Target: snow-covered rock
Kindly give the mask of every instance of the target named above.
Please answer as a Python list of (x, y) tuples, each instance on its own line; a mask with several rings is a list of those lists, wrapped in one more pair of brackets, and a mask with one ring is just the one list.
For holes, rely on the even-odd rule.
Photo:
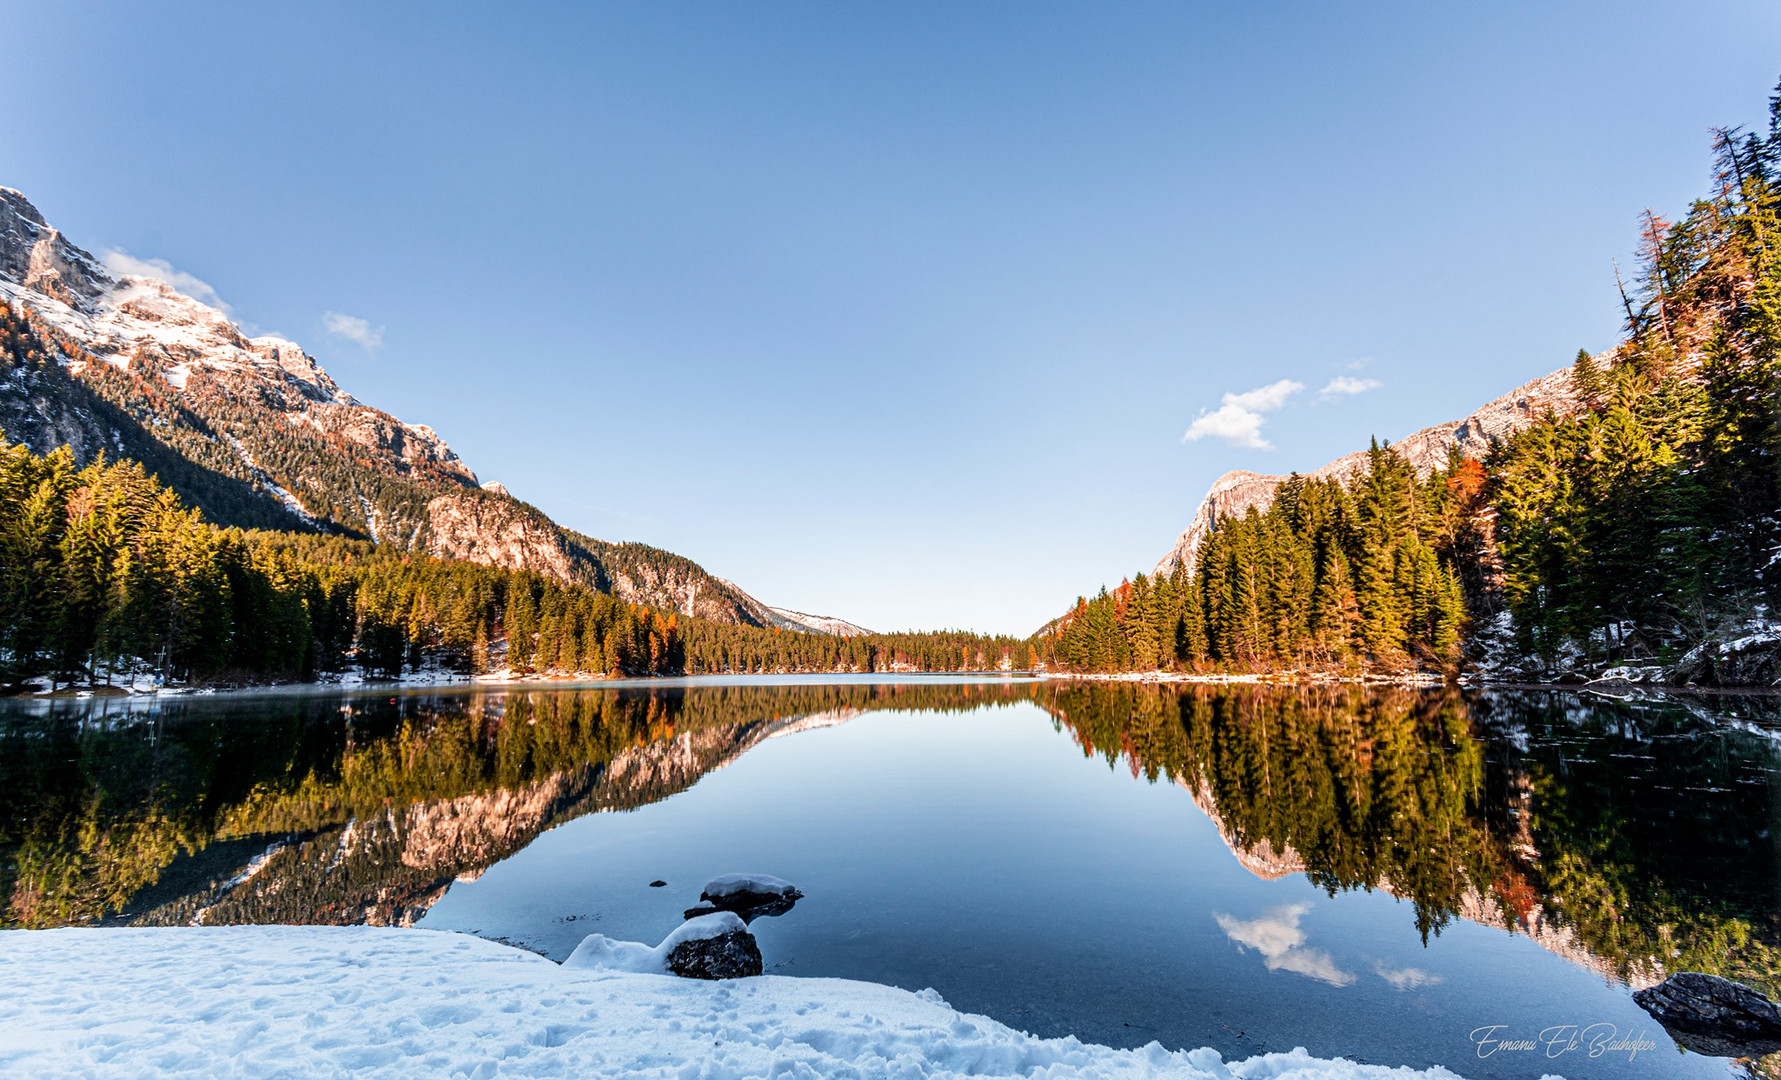
[(750, 904), (785, 898), (797, 898), (802, 896), (801, 892), (789, 882), (771, 875), (752, 873), (723, 874), (709, 881), (702, 890), (701, 899)]
[[(738, 918), (732, 915), (732, 921), (727, 921), (718, 932), (703, 933), (680, 940), (668, 951), (667, 964), (670, 972), (681, 977), (711, 980), (728, 979), (757, 976), (763, 972), (763, 957), (755, 939)], [(724, 912), (687, 922), (681, 929), (706, 920), (718, 919)]]
[(781, 915), (789, 911), (804, 894), (789, 882), (771, 875), (748, 873), (720, 875), (706, 884), (700, 896), (701, 905), (687, 910), (686, 917), (690, 919), (717, 911), (737, 913), (746, 923), (760, 917)]
[(1714, 686), (1781, 686), (1781, 627), (1762, 620), (1754, 620), (1748, 625), (1739, 627), (1730, 640), (1720, 637), (1698, 646), (1680, 659), (1667, 674), (1667, 681), (1678, 684), (1694, 684)]
[(1027, 1035), (985, 1017), (957, 1012), (931, 990), (919, 994), (868, 982), (771, 976), (715, 983), (612, 970), (566, 967), (528, 952), (469, 936), (416, 930), (263, 926), (195, 929), (73, 929), (0, 933), (0, 1074), (42, 1078), (184, 1076), (603, 1077), (813, 1078), (824, 1077), (986, 1077), (1214, 1080), (1451, 1080), (1457, 1074), (1314, 1058), (1302, 1050), (1227, 1063), (1212, 1049), (1170, 1052), (1156, 1043), (1132, 1051)]
[(636, 973), (671, 974), (687, 978), (713, 980), (758, 976), (763, 970), (762, 956), (744, 921), (733, 912), (722, 911), (689, 919), (655, 947), (612, 939), (598, 933), (587, 936), (563, 963), (566, 968), (606, 969)]

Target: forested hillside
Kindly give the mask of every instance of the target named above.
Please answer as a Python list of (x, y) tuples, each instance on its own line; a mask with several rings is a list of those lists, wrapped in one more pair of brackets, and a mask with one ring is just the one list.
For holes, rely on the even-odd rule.
[(330, 534), (232, 530), (213, 526), (134, 462), (77, 464), (68, 448), (43, 457), (0, 439), (0, 690), (43, 679), (55, 686), (109, 684), (115, 675), (141, 673), (178, 681), (241, 683), (312, 679), (349, 670), (371, 678), (393, 678), (423, 666), (446, 672), (581, 675), (778, 671), (956, 670), (1004, 666), (1020, 659), (1021, 642), (961, 633), (882, 635), (852, 639), (714, 622), (628, 603), (584, 585), (568, 584), (536, 572), (433, 557)]
[(1584, 400), (1576, 413), (1547, 412), (1474, 459), (1459, 455), (1421, 480), (1391, 448), (1374, 443), (1364, 469), (1348, 480), (1291, 478), (1267, 509), (1217, 521), (1190, 559), (1168, 577), (1138, 578), (1078, 604), (1034, 639), (1043, 662), (1072, 670), (1172, 669), (1249, 671), (1291, 669), (1458, 672), (1466, 667), (1523, 679), (1614, 673), (1617, 677), (1738, 684), (1781, 684), (1781, 634), (1772, 618), (1781, 597), (1781, 182), (1781, 96), (1777, 92), (1766, 134), (1724, 130), (1715, 135), (1714, 190), (1673, 223), (1648, 212), (1642, 223), (1640, 272), (1623, 289), (1626, 338), (1601, 359), (1580, 351), (1569, 378)]
[[(1777, 93), (1768, 137), (1722, 131), (1715, 142), (1718, 190), (1673, 224), (1647, 214), (1642, 237), (1644, 264), (1636, 304), (1627, 304), (1628, 336), (1605, 369), (1580, 354), (1574, 374), (1591, 407), (1573, 418), (1545, 420), (1505, 442), (1488, 460), (1504, 604), (1512, 615), (1516, 651), (1546, 658), (1577, 651), (1598, 662), (1678, 659), (1699, 647), (1762, 629), (1781, 598), (1781, 246), (1781, 96)], [(1711, 676), (1718, 654), (1694, 657), (1700, 675)]]
[(496, 484), (484, 485), (436, 433), (353, 399), (298, 344), (274, 335), (249, 337), (226, 311), (188, 296), (160, 279), (118, 272), (67, 239), (18, 191), (0, 187), (0, 434), (43, 455), (67, 445), (82, 464), (100, 455), (135, 459), (214, 523), (247, 528), (321, 531), (376, 541), (421, 553), (537, 572), (642, 604), (737, 624), (808, 630), (690, 560), (643, 544), (606, 542), (566, 529)]
[(1037, 648), (1044, 663), (1080, 671), (1172, 669), (1251, 671), (1287, 667), (1341, 668), (1364, 665), (1395, 670), (1415, 664), (1447, 669), (1456, 665), (1467, 612), (1456, 551), (1473, 537), (1473, 522), (1467, 511), (1483, 477), (1478, 464), (1461, 459), (1422, 482), (1392, 449), (1374, 444), (1367, 472), (1353, 484), (1293, 477), (1266, 511), (1218, 521), (1199, 548), (1192, 572), (1180, 567), (1169, 578), (1144, 576), (1086, 600), (1039, 637)]

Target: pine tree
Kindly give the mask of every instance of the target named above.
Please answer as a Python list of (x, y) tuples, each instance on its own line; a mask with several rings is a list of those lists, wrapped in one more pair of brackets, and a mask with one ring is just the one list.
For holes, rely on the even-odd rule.
[(1602, 374), (1593, 357), (1586, 349), (1578, 349), (1573, 366), (1573, 383), (1579, 394), (1588, 404), (1595, 405), (1602, 400), (1606, 392), (1606, 387)]

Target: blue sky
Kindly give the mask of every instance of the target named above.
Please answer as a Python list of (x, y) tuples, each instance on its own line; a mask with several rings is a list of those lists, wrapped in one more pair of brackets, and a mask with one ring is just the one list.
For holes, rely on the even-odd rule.
[(1707, 185), (1709, 126), (1759, 122), (1781, 69), (1781, 4), (1249, 4), (666, 4), (463, 6), (50, 4), (7, 0), (8, 63), (0, 68), (0, 184), (21, 188), (75, 243), (163, 261), (211, 285), (250, 326), (299, 339), (360, 399), (439, 430), (471, 465), (571, 526), (603, 538), (643, 540), (689, 556), (769, 603), (849, 618), (877, 629), (963, 627), (1024, 634), (1098, 585), (1147, 568), (1166, 551), (1210, 482), (1229, 468), (1283, 473), (1444, 420), (1616, 337), (1612, 257), (1626, 263), (1641, 210), (1677, 213)]

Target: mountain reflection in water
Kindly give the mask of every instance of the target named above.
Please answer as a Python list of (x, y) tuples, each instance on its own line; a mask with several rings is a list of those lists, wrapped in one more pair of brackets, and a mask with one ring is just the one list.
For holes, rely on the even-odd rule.
[[(1409, 902), (1425, 940), (1458, 918), (1509, 929), (1613, 979), (1642, 986), (1676, 969), (1719, 973), (1781, 994), (1781, 747), (1768, 698), (1627, 702), (1554, 693), (1468, 693), (1349, 687), (1155, 686), (1020, 681), (917, 681), (479, 690), (388, 696), (310, 694), (10, 705), (0, 712), (0, 841), (6, 926), (298, 923), (411, 925), (452, 887), (523, 849), (543, 831), (591, 812), (640, 808), (688, 788), (767, 738), (883, 710), (962, 712), (1001, 704), (1036, 703), (1084, 750), (1141, 779), (1183, 786), (1245, 868), (1263, 879), (1302, 873), (1328, 893), (1377, 888)], [(1225, 935), (1276, 965), (1337, 984), (1350, 975), (1296, 942), (1298, 910), (1290, 906), (1255, 918), (1219, 915)], [(1410, 967), (1377, 973), (1398, 988), (1415, 987), (1426, 974)]]

